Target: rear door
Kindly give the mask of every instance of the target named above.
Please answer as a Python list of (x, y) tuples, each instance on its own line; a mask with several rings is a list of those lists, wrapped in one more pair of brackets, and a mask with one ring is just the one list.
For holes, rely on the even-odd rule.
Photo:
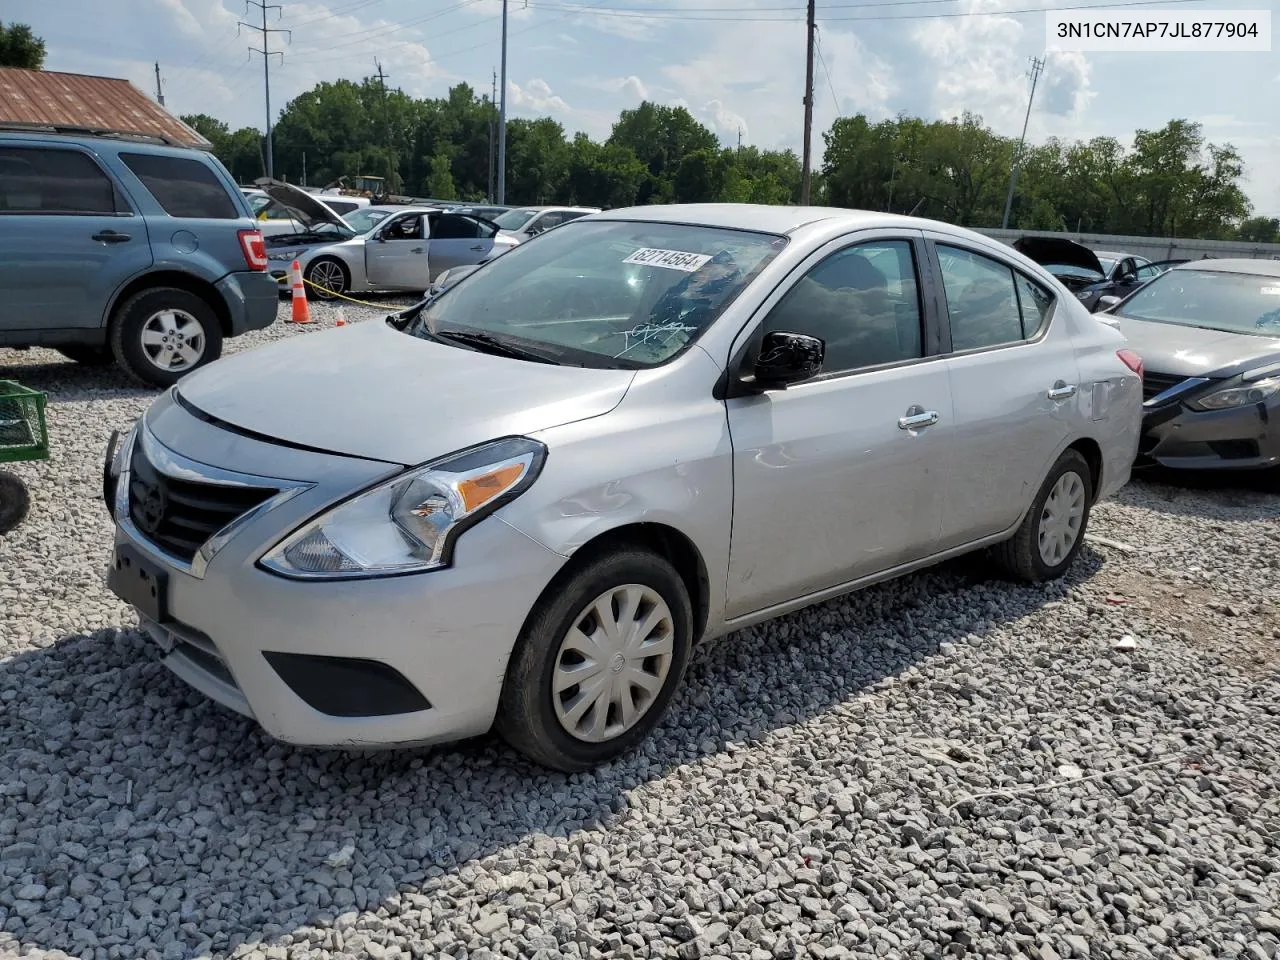
[(129, 199), (92, 153), (73, 145), (6, 141), (0, 148), (0, 334), (31, 330), (91, 329), (100, 327), (113, 293), (127, 278), (151, 266), (152, 256), (146, 225)]
[(431, 273), (433, 279), (445, 270), (453, 267), (478, 263), (492, 252), (497, 228), (490, 224), (486, 224), (472, 216), (446, 212), (441, 214), (431, 224), (429, 245)]
[(429, 289), (431, 272), (428, 250), (428, 228), (425, 216), (421, 212), (394, 215), (371, 237), (364, 244), (367, 277), (371, 287), (390, 290), (425, 290)]
[(1065, 322), (1053, 322), (1056, 298), (1046, 287), (991, 251), (940, 234), (930, 236), (934, 270), (939, 277), (945, 309), (948, 360), (954, 423), (939, 548), (945, 550), (1002, 532), (1020, 520), (1043, 480), (1052, 461), (1065, 443), (1080, 399), (1075, 349)]

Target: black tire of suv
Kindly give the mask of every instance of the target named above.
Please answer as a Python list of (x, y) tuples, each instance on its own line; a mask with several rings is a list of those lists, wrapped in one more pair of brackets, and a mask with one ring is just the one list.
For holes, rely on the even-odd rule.
[(29, 492), (20, 478), (11, 472), (0, 470), (0, 534), (6, 534), (18, 526), (25, 518), (29, 510)]
[(110, 346), (93, 346), (85, 344), (74, 344), (55, 348), (60, 353), (66, 358), (84, 366), (97, 367), (111, 365), (116, 361)]
[[(120, 306), (114, 314), (110, 335), (111, 348), (118, 364), (133, 378), (145, 384), (164, 388), (173, 385), (183, 376), (217, 359), (221, 355), (223, 337), (218, 319), (212, 307), (202, 298), (186, 290), (168, 287), (157, 287), (136, 294)], [(154, 365), (147, 357), (141, 342), (143, 326), (152, 315), (165, 309), (180, 310), (195, 318), (202, 328), (205, 339), (205, 349), (200, 359), (193, 367), (180, 371), (165, 371)]]
[[(1074, 449), (1066, 449), (1051, 468), (1030, 509), (1013, 537), (993, 548), (993, 558), (1010, 579), (1027, 583), (1040, 583), (1061, 578), (1073, 564), (1084, 542), (1094, 494), (1091, 469), (1082, 455)], [(1040, 554), (1039, 539), (1040, 525), (1046, 502), (1059, 479), (1066, 473), (1074, 473), (1083, 481), (1084, 503), (1079, 532), (1073, 545), (1062, 561), (1052, 566), (1046, 563)]]

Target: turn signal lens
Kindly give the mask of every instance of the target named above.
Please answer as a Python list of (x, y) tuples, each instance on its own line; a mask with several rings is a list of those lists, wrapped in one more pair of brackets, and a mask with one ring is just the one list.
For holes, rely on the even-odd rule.
[(523, 462), (504, 466), (485, 474), (462, 480), (457, 486), (467, 512), (473, 511), (511, 487), (524, 475), (526, 468)]
[(1144, 364), (1142, 358), (1133, 351), (1127, 349), (1117, 350), (1117, 355), (1128, 368), (1137, 375), (1140, 379), (1144, 377)]

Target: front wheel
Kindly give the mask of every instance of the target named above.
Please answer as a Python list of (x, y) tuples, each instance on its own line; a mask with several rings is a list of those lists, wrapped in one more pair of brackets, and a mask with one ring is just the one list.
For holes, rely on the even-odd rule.
[(175, 383), (183, 376), (219, 358), (222, 347), (222, 335), (217, 316), (211, 306), (197, 295), (178, 288), (154, 288), (135, 295), (120, 307), (112, 324), (111, 339), (112, 350), (120, 366), (137, 379), (153, 386), (166, 387)]
[(318, 259), (309, 264), (304, 274), (307, 296), (326, 301), (332, 300), (345, 293), (349, 285), (346, 268), (338, 260), (326, 257)]
[(1075, 449), (1068, 449), (1059, 458), (1051, 469), (1026, 516), (1013, 537), (995, 549), (995, 555), (998, 562), (1013, 579), (1031, 583), (1058, 579), (1066, 573), (1082, 546), (1093, 499), (1092, 471), (1083, 456)]
[(25, 518), (29, 510), (29, 493), (21, 478), (8, 471), (0, 470), (0, 534), (8, 533), (19, 525)]
[(566, 581), (554, 585), (532, 613), (516, 645), (507, 671), (495, 728), (513, 747), (544, 766), (567, 772), (586, 770), (625, 754), (647, 737), (663, 716), (687, 666), (693, 638), (692, 604), (682, 578), (666, 560), (646, 551), (627, 549), (601, 554), (582, 564)]

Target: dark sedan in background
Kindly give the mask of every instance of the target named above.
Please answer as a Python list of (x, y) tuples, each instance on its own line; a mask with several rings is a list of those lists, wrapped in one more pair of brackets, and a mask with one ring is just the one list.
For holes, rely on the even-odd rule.
[(1125, 297), (1168, 269), (1168, 265), (1181, 261), (1152, 262), (1143, 257), (1118, 252), (1094, 251), (1074, 241), (1060, 237), (1021, 237), (1012, 244), (1014, 248), (1050, 271), (1091, 311), (1097, 311), (1103, 296)]
[(1144, 362), (1144, 425), (1137, 466), (1160, 466), (1184, 469), (1280, 469), (1280, 261), (1211, 259), (1178, 264), (1119, 303), (1106, 302), (1100, 315), (1117, 325)]

